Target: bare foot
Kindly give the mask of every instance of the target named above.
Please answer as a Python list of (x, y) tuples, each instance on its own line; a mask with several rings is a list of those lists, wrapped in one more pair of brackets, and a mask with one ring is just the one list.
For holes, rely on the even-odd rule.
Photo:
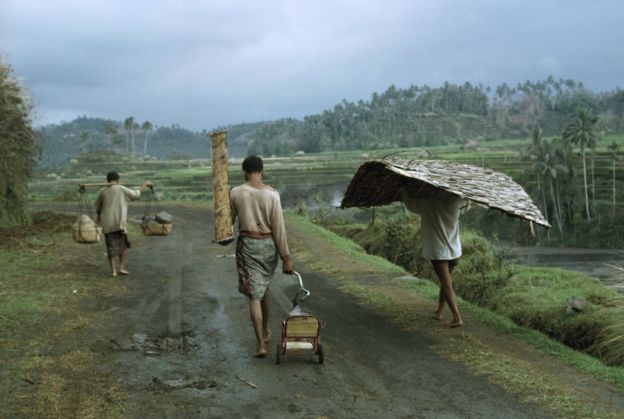
[(266, 349), (262, 348), (255, 352), (255, 357), (260, 358), (265, 358), (267, 354), (267, 353)]
[(434, 310), (434, 319), (438, 320), (442, 320), (443, 318), (441, 311), (436, 310), (435, 312)]
[(110, 276), (112, 277), (116, 277), (118, 274), (116, 272), (112, 272)]
[(459, 327), (463, 325), (463, 323), (462, 321), (458, 321), (454, 320), (448, 324), (449, 327), (454, 328)]
[(120, 269), (119, 274), (124, 275), (129, 275), (130, 273), (129, 271), (125, 270), (121, 270)]
[(270, 340), (272, 335), (270, 331), (265, 331), (264, 334), (264, 339), (263, 337), (264, 343), (270, 342), (268, 341)]

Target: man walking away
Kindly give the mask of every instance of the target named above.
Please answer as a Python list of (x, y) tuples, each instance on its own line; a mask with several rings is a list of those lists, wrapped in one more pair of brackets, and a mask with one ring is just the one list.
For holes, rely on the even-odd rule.
[(238, 291), (249, 298), (249, 311), (256, 338), (256, 357), (262, 358), (266, 356), (266, 344), (270, 337), (268, 323), (270, 311), (269, 304), (269, 287), (278, 262), (278, 254), (283, 261), (283, 273), (292, 274), (293, 270), (290, 258), (279, 192), (262, 182), (263, 170), (263, 160), (256, 156), (249, 156), (243, 161), (242, 166), (246, 182), (232, 189), (230, 193), (233, 224), (238, 217), (239, 233), (236, 249), (236, 259), (239, 281)]
[[(116, 277), (118, 274), (125, 275), (129, 274), (125, 267), (127, 255), (127, 250), (131, 245), (128, 239), (127, 232), (127, 218), (128, 202), (139, 199), (146, 187), (153, 187), (152, 181), (146, 181), (137, 189), (131, 189), (119, 184), (120, 178), (119, 174), (114, 171), (110, 171), (107, 175), (107, 181), (108, 185), (102, 188), (99, 192), (95, 202), (97, 217), (97, 222), (102, 224), (102, 229), (105, 236), (105, 241), (107, 250), (107, 254), (111, 269), (111, 276)], [(115, 258), (119, 257), (119, 270), (117, 270)]]
[(463, 200), (457, 196), (425, 184), (407, 184), (402, 191), (402, 200), (408, 210), (420, 214), (421, 218), (421, 231), (422, 257), (431, 261), (433, 269), (440, 282), (440, 289), (437, 308), (435, 312), (435, 318), (441, 320), (445, 302), (449, 306), (453, 319), (449, 324), (450, 327), (458, 327), (463, 325), (452, 283), (452, 273), (462, 253), (462, 249), (459, 234), (459, 216)]

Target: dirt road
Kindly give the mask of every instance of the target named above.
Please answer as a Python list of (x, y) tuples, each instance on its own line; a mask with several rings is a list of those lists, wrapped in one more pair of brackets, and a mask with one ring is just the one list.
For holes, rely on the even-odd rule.
[[(305, 306), (327, 322), (321, 335), (326, 355), (324, 365), (318, 365), (315, 359), (288, 359), (276, 366), (272, 350), (267, 359), (253, 358), (254, 339), (248, 316), (246, 299), (237, 292), (233, 245), (226, 247), (211, 244), (213, 230), (211, 215), (204, 210), (177, 208), (170, 209), (176, 218), (172, 234), (167, 237), (145, 237), (130, 251), (129, 276), (109, 279), (130, 282), (129, 292), (123, 296), (95, 299), (89, 303), (96, 309), (114, 312), (115, 321), (95, 341), (92, 348), (100, 354), (101, 368), (108, 370), (117, 378), (121, 392), (125, 394), (130, 417), (285, 418), (314, 417), (353, 418), (548, 417), (541, 408), (518, 400), (503, 388), (469, 372), (464, 366), (439, 355), (427, 335), (402, 331), (371, 308), (360, 304), (351, 296), (339, 290), (334, 279), (317, 274), (300, 264), (296, 266), (312, 294)], [(273, 349), (279, 338), (279, 324), (291, 307), (291, 299), (297, 289), (294, 278), (278, 274), (271, 289)]]

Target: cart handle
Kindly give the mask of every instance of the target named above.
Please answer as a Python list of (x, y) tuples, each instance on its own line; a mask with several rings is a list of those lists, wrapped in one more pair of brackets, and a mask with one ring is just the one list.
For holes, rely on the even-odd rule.
[[(304, 288), (304, 287), (301, 275), (297, 272), (293, 270), (293, 274), (298, 278), (300, 289), (297, 293), (294, 300), (294, 304), (295, 306), (300, 302), (302, 302), (310, 296), (310, 291)], [(306, 294), (301, 297), (300, 296), (301, 292), (302, 293)]]

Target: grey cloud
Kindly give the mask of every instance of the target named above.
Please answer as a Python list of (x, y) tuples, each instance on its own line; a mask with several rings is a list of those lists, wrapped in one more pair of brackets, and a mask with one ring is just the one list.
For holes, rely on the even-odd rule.
[(550, 1), (418, 1), (402, 0), (368, 1), (341, 0), (332, 2), (287, 0), (257, 1), (133, 1), (5, 0), (0, 3), (0, 54), (10, 61), (33, 94), (41, 121), (47, 122), (82, 114), (120, 119), (130, 115), (164, 125), (175, 123), (198, 129), (246, 121), (293, 117), (319, 112), (343, 100), (368, 99), (373, 92), (385, 90), (392, 83), (400, 87), (416, 84), (439, 85), (445, 81), (481, 83), (491, 85), (541, 79), (549, 75), (576, 79), (597, 90), (612, 89), (621, 83), (624, 58), (616, 46), (624, 33), (618, 19), (624, 9), (620, 2)]

